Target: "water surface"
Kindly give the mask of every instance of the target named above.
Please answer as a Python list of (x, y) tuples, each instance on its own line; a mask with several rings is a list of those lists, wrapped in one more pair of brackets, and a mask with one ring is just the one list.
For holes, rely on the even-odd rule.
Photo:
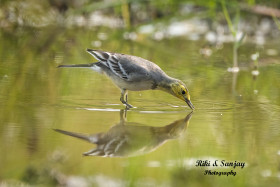
[[(0, 178), (4, 184), (27, 184), (68, 185), (72, 184), (93, 186), (153, 185), (162, 186), (205, 185), (224, 185), (230, 182), (231, 186), (252, 186), (268, 184), (271, 186), (279, 184), (280, 167), (280, 95), (280, 80), (279, 41), (272, 41), (262, 47), (247, 43), (240, 47), (239, 56), (241, 71), (235, 74), (226, 71), (232, 64), (232, 44), (224, 44), (222, 49), (209, 48), (214, 51), (210, 57), (201, 55), (199, 51), (205, 46), (204, 40), (190, 41), (183, 38), (155, 41), (148, 39), (130, 41), (123, 39), (122, 33), (100, 29), (91, 30), (52, 28), (43, 29), (19, 29), (15, 31), (4, 30), (0, 31), (0, 135), (1, 163)], [(124, 106), (119, 102), (120, 92), (106, 77), (86, 69), (56, 69), (59, 64), (74, 64), (95, 62), (93, 58), (85, 52), (85, 48), (93, 48), (97, 40), (102, 44), (99, 49), (137, 55), (155, 62), (169, 75), (182, 80), (187, 84), (191, 94), (192, 102), (196, 108), (187, 125), (180, 129), (178, 135), (150, 147), (148, 151), (140, 147), (141, 154), (120, 155), (116, 157), (86, 156), (81, 155), (94, 147), (93, 144), (56, 132), (52, 129), (59, 129), (76, 133), (91, 134), (106, 132), (120, 122), (120, 114)], [(146, 129), (160, 129), (186, 117), (191, 111), (186, 104), (172, 96), (160, 91), (144, 91), (142, 92), (129, 92), (129, 102), (137, 107), (126, 112), (126, 125), (137, 131), (150, 132)], [(207, 160), (211, 162), (218, 160), (245, 162), (245, 168), (219, 167), (196, 167), (196, 160)], [(254, 78), (251, 73), (253, 66), (250, 57), (256, 51), (260, 52), (259, 69), (260, 74)], [(206, 169), (220, 171), (235, 171), (237, 176), (215, 176), (203, 175)], [(267, 53), (267, 49), (274, 49), (279, 53), (272, 56)], [(101, 40), (96, 33), (107, 36)]]

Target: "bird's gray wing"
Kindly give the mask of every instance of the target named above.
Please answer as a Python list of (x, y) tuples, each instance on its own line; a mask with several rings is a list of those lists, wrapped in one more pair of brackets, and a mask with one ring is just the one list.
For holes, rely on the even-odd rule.
[(120, 61), (120, 59), (113, 53), (105, 52), (97, 50), (87, 49), (87, 52), (93, 56), (101, 63), (112, 71), (114, 74), (123, 79), (128, 80), (128, 73), (126, 69), (125, 69)]

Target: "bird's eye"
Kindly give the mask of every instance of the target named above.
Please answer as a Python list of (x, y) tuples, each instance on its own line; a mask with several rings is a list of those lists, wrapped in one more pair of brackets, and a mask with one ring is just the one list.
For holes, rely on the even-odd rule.
[(184, 95), (186, 93), (183, 89), (182, 94)]

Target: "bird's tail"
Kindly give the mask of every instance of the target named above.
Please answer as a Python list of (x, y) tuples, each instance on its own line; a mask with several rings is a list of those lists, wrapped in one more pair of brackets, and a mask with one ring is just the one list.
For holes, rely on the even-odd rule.
[(91, 64), (81, 64), (67, 65), (60, 65), (56, 68), (70, 67), (83, 68), (90, 68), (94, 66), (94, 63), (89, 63)]
[(103, 72), (99, 65), (100, 62), (96, 62), (94, 63), (86, 64), (82, 64), (66, 65), (60, 65), (56, 68), (66, 68), (64, 67), (69, 68), (67, 67), (74, 68), (90, 68), (95, 71), (102, 74)]

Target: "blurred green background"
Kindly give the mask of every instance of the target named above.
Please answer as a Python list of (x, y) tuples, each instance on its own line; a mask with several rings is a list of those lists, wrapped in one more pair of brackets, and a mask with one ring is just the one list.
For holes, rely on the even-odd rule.
[[(176, 0), (154, 1), (124, 0), (120, 1), (106, 0), (102, 1), (78, 0), (21, 1), (5, 0), (0, 2), (0, 162), (0, 186), (226, 186), (278, 186), (280, 181), (280, 65), (280, 21), (280, 4), (279, 0), (269, 1), (248, 0), (244, 1), (182, 1)], [(120, 91), (104, 76), (87, 69), (56, 69), (59, 64), (69, 64), (90, 63), (96, 61), (86, 52), (86, 48), (90, 48), (134, 55), (156, 62), (168, 75), (180, 79), (186, 83), (191, 94), (192, 102), (196, 108), (188, 125), (176, 127), (176, 136), (161, 142), (157, 133), (150, 135), (151, 129), (165, 129), (164, 127), (185, 118), (191, 111), (183, 102), (168, 94), (158, 91), (129, 92), (129, 100), (132, 105), (138, 107), (127, 111), (127, 129), (136, 129), (123, 136), (130, 142), (135, 132), (160, 143), (152, 147), (147, 145), (149, 152), (131, 157), (115, 157), (83, 156), (81, 154), (97, 146), (56, 132), (52, 129), (61, 129), (77, 133), (94, 134), (107, 131), (120, 122), (120, 113), (124, 106), (119, 102)], [(245, 168), (203, 167), (196, 167), (196, 160), (220, 160), (245, 162)], [(208, 169), (214, 171), (235, 171), (237, 176), (212, 176), (203, 174)], [(169, 135), (175, 132), (169, 128)]]

